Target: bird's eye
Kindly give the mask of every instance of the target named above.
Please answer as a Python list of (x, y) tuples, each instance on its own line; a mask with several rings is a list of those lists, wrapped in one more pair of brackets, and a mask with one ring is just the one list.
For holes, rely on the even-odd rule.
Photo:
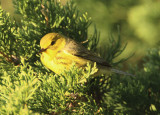
[(53, 41), (52, 40), (51, 45), (54, 45), (55, 43), (55, 41)]

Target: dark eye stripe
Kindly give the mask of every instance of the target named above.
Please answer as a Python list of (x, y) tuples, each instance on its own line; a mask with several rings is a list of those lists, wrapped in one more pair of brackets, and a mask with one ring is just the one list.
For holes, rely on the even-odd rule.
[(53, 41), (52, 40), (51, 45), (54, 45), (55, 43), (55, 41)]

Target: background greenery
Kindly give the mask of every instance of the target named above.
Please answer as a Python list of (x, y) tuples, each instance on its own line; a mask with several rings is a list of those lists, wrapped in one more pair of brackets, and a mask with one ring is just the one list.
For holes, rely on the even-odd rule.
[[(145, 53), (148, 49), (160, 45), (160, 37), (159, 39), (160, 34), (159, 32), (160, 24), (159, 19), (160, 21), (160, 4), (159, 0), (141, 0), (137, 1), (131, 0), (125, 0), (121, 1), (115, 0), (86, 0), (88, 1), (82, 0), (76, 0), (78, 6), (80, 10), (87, 11), (89, 15), (90, 16), (91, 16), (93, 21), (97, 26), (101, 33), (101, 38), (100, 42), (99, 47), (104, 47), (107, 41), (108, 36), (112, 33), (114, 35), (116, 35), (117, 31), (117, 25), (120, 25), (123, 43), (128, 43), (128, 45), (126, 49), (123, 53), (119, 58), (128, 56), (129, 55), (135, 51), (135, 55), (129, 60), (126, 63), (134, 64), (136, 62), (141, 64), (141, 60), (142, 60)], [(91, 29), (89, 30), (92, 30), (92, 26)]]
[[(74, 4), (65, 4), (62, 0), (63, 6), (57, 3), (52, 2), (47, 4), (38, 0), (16, 0), (15, 5), (15, 10), (12, 9), (12, 5), (11, 1), (1, 1), (2, 8), (0, 8), (0, 49), (0, 114), (58, 114), (75, 113), (86, 114), (109, 114), (113, 113), (132, 114), (156, 114), (160, 113), (160, 76), (159, 72), (160, 68), (160, 59), (159, 37), (160, 20), (160, 2), (157, 0), (151, 1), (146, 1), (142, 0), (137, 2), (132, 0), (117, 1), (115, 0), (89, 0), (85, 1), (81, 0), (75, 0), (78, 8), (80, 11), (78, 16), (78, 12)], [(107, 76), (98, 76), (94, 78), (90, 77), (96, 70), (96, 68), (92, 68), (88, 65), (86, 73), (82, 70), (80, 70), (73, 66), (70, 71), (59, 76), (44, 67), (41, 63), (37, 54), (39, 47), (39, 42), (42, 36), (52, 31), (62, 33), (80, 42), (86, 39), (91, 40), (84, 45), (84, 46), (96, 52), (108, 61), (113, 65), (118, 65), (120, 70), (122, 68), (120, 59), (128, 57), (134, 52), (137, 53), (125, 63), (132, 65), (127, 70), (128, 72), (133, 73), (136, 77), (125, 76), (114, 74)], [(46, 25), (45, 17), (41, 12), (41, 4), (45, 5), (49, 11), (49, 26)], [(121, 39), (118, 35), (117, 25), (120, 25), (120, 29)], [(126, 52), (122, 53), (124, 44), (127, 42)], [(12, 17), (3, 10), (3, 8), (10, 12)], [(93, 22), (90, 26), (91, 21), (90, 16), (91, 16)], [(19, 14), (15, 16), (14, 11), (15, 11)], [(100, 31), (100, 38), (97, 30)], [(121, 54), (122, 54), (117, 59), (117, 55)], [(98, 39), (101, 39), (98, 45)], [(97, 28), (95, 28), (94, 23), (96, 24)], [(118, 59), (119, 63), (115, 63)], [(82, 13), (87, 11), (89, 13)]]

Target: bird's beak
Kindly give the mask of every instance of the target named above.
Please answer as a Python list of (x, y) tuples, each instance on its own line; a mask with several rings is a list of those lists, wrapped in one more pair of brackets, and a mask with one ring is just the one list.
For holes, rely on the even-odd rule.
[(41, 53), (47, 50), (43, 48), (41, 49), (40, 49), (38, 53)]

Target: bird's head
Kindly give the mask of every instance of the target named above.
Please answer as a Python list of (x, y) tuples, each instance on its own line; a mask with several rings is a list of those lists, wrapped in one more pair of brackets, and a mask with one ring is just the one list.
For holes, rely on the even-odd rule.
[(55, 51), (60, 50), (63, 46), (64, 48), (65, 43), (65, 39), (67, 39), (62, 35), (58, 33), (49, 33), (45, 35), (45, 37), (44, 35), (40, 41), (40, 46), (41, 48), (40, 53), (43, 52), (47, 51), (49, 49), (53, 51)]

